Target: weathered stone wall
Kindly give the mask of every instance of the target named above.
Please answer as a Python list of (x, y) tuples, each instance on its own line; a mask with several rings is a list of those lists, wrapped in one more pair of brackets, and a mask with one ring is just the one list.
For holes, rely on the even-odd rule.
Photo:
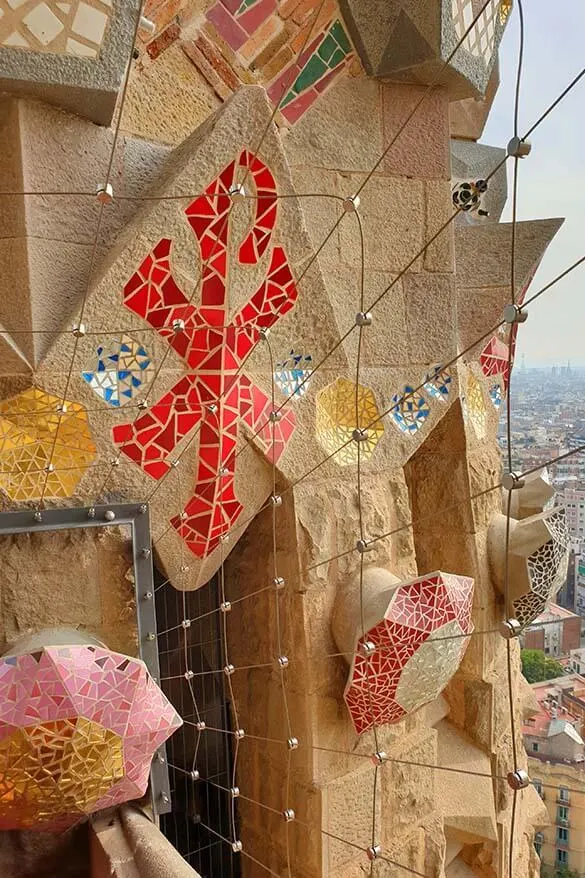
[[(488, 573), (486, 539), (491, 516), (500, 510), (499, 491), (471, 499), (499, 481), (499, 456), (494, 439), (496, 418), (485, 411), (489, 426), (479, 437), (456, 403), (420, 442), (407, 436), (393, 459), (406, 465), (392, 468), (392, 458), (373, 457), (363, 468), (362, 495), (366, 534), (375, 535), (405, 527), (367, 553), (367, 564), (385, 567), (404, 579), (440, 568), (475, 577), (474, 623), (476, 628), (460, 670), (438, 703), (378, 732), (378, 746), (392, 758), (379, 772), (376, 814), (377, 836), (388, 859), (426, 875), (509, 875), (507, 857), (511, 794), (507, 784), (407, 764), (418, 762), (504, 776), (512, 764), (505, 643), (496, 631), (503, 610)], [(336, 590), (355, 577), (359, 561), (356, 552), (326, 563), (353, 546), (359, 533), (355, 467), (342, 469), (328, 465), (286, 494), (277, 515), (278, 569), (290, 585), (280, 604), (285, 623), (284, 650), (291, 660), (286, 679), (292, 729), (303, 744), (292, 755), (291, 791), (287, 802), (284, 784), (288, 754), (282, 746), (251, 741), (239, 749), (238, 782), (255, 799), (279, 810), (294, 802), (300, 822), (288, 827), (293, 874), (351, 876), (362, 874), (364, 850), (371, 842), (374, 769), (366, 757), (376, 749), (372, 732), (356, 739), (341, 698), (348, 666), (331, 637), (330, 622)], [(362, 198), (366, 267), (366, 302), (384, 288), (449, 214), (448, 102), (439, 88), (419, 112), (383, 162)], [(465, 304), (458, 314), (452, 226), (412, 265), (375, 312), (374, 325), (364, 332), (362, 380), (371, 386), (379, 372), (397, 393), (405, 383), (418, 384), (422, 369), (455, 355), (457, 318), (471, 340), (482, 333), (481, 323), (471, 324)], [(283, 141), (297, 190), (346, 195), (356, 190), (421, 92), (418, 88), (348, 80), (334, 86)], [(357, 310), (361, 254), (358, 236), (350, 216), (334, 234), (319, 257), (341, 332), (351, 326), (351, 310)], [(238, 605), (227, 621), (230, 656), (236, 667), (267, 662), (276, 658), (273, 594), (268, 592)], [(279, 677), (275, 668), (236, 673), (234, 683), (241, 720), (255, 734), (282, 740), (287, 737)], [(229, 597), (241, 597), (271, 580), (271, 513), (263, 513), (252, 523), (225, 565)], [(241, 802), (242, 835), (251, 852), (277, 873), (285, 871), (285, 826), (269, 811)], [(542, 819), (533, 789), (523, 792), (516, 830), (514, 877), (536, 875), (532, 846), (533, 818)], [(336, 217), (326, 200), (306, 198), (302, 204), (314, 245), (320, 244)], [(519, 662), (513, 646), (513, 691), (519, 692)], [(377, 863), (376, 875), (394, 874), (395, 865)], [(355, 361), (355, 344), (346, 343), (349, 364)], [(498, 313), (492, 306), (485, 318), (488, 325)], [(251, 864), (244, 863), (244, 874), (259, 874)]]
[(47, 628), (63, 627), (78, 628), (95, 636), (113, 650), (130, 655), (137, 655), (136, 608), (134, 592), (132, 550), (129, 536), (122, 528), (98, 530), (92, 528), (31, 534), (19, 534), (0, 538), (0, 649), (4, 651), (23, 635)]

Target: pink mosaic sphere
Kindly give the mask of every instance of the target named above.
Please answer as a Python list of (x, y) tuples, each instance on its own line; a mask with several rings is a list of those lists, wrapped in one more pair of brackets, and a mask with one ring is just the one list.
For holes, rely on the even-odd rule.
[(0, 829), (61, 830), (82, 820), (86, 815), (143, 796), (147, 788), (152, 757), (157, 748), (182, 724), (181, 718), (150, 676), (143, 662), (98, 646), (47, 646), (34, 652), (0, 658)]

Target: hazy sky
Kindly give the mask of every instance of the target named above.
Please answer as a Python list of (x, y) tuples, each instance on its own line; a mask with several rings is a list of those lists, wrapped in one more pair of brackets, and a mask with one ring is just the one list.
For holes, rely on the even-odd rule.
[[(535, 292), (585, 253), (585, 76), (559, 106), (531, 137), (532, 153), (519, 163), (518, 220), (564, 216), (565, 222), (547, 251), (531, 287), (531, 292)], [(585, 0), (524, 0), (525, 42), (520, 108), (520, 130), (525, 132), (584, 65)], [(527, 366), (566, 362), (569, 357), (573, 364), (585, 365), (585, 263), (531, 305), (528, 321), (519, 330), (518, 356), (525, 354)], [(505, 147), (513, 132), (513, 108), (519, 32), (518, 11), (515, 7), (500, 49), (500, 68), (501, 84), (481, 141), (487, 144)], [(508, 161), (509, 198), (502, 220), (511, 219), (511, 181), (512, 161)]]

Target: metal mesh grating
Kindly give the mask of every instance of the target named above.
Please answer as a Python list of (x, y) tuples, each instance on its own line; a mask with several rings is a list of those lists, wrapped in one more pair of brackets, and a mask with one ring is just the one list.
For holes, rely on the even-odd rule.
[[(199, 590), (185, 593), (185, 607), (182, 593), (167, 584), (159, 573), (155, 572), (158, 630), (175, 629), (159, 636), (159, 651), (162, 689), (185, 720), (185, 725), (169, 740), (167, 747), (171, 786), (172, 812), (161, 817), (161, 830), (192, 867), (204, 878), (236, 878), (240, 875), (239, 858), (218, 836), (225, 839), (231, 836), (231, 799), (228, 791), (231, 785), (232, 765), (231, 736), (211, 729), (231, 730), (230, 703), (225, 691), (223, 674), (206, 673), (221, 666), (223, 645), (219, 613), (212, 612), (220, 602), (218, 577), (214, 578)], [(183, 676), (186, 664), (195, 674), (192, 681), (201, 719), (210, 727), (201, 735), (196, 762), (201, 778), (194, 782), (188, 774), (194, 766), (198, 735), (193, 725), (196, 719), (189, 689)], [(184, 616), (195, 620), (186, 633), (179, 625)], [(187, 662), (185, 662), (185, 632), (187, 647)]]

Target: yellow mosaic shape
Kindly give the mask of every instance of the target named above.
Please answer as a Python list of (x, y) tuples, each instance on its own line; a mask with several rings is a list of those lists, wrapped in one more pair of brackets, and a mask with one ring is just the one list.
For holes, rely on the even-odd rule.
[[(339, 378), (318, 393), (316, 399), (316, 435), (321, 445), (328, 454), (332, 454), (345, 443), (352, 439), (352, 434), (356, 426), (362, 429), (368, 428), (368, 438), (360, 444), (360, 457), (362, 462), (370, 459), (384, 431), (384, 426), (381, 420), (370, 426), (380, 415), (373, 390), (358, 384), (358, 421), (356, 425), (356, 386), (353, 381), (343, 378)], [(351, 442), (335, 455), (334, 460), (341, 466), (356, 464), (358, 460), (357, 442)]]
[(90, 811), (95, 803), (111, 789), (112, 785), (124, 777), (123, 740), (115, 733), (80, 716), (16, 729), (12, 734), (0, 741), (0, 814), (3, 818), (16, 817), (19, 826), (32, 826), (53, 820), (56, 814), (78, 812), (80, 816)]
[[(66, 410), (60, 417), (58, 410), (62, 400), (36, 387), (32, 387), (22, 393), (0, 403), (0, 488), (14, 501), (29, 501), (42, 498), (46, 480), (44, 496), (48, 498), (64, 498), (72, 496), (85, 470), (95, 458), (96, 450), (91, 434), (86, 412), (80, 404), (73, 402), (66, 402)], [(55, 469), (47, 471), (50, 461)]]
[(512, 0), (501, 0), (499, 10), (499, 17), (501, 25), (505, 25), (507, 21), (512, 10)]
[(486, 436), (487, 421), (487, 414), (482, 383), (470, 372), (467, 381), (467, 395), (466, 400), (468, 417), (477, 436), (480, 440)]

